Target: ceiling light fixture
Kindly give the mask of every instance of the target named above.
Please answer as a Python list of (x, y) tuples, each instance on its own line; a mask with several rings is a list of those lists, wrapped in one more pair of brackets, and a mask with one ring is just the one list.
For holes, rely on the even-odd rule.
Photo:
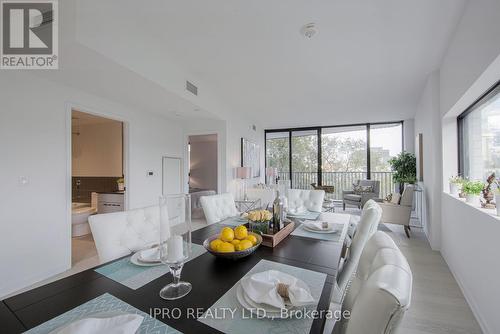
[(315, 23), (309, 23), (305, 25), (304, 25), (301, 30), (301, 34), (305, 37), (309, 39), (310, 39), (315, 35), (316, 35), (318, 31), (315, 25)]

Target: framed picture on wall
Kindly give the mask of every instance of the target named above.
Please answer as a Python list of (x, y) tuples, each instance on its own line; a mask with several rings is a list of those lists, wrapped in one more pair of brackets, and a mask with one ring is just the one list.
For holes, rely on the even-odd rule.
[(260, 177), (260, 149), (259, 145), (245, 138), (241, 138), (241, 167), (251, 167), (252, 173), (252, 178)]

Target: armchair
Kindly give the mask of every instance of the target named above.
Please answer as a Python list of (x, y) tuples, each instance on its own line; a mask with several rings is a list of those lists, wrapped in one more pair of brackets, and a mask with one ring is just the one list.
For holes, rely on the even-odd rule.
[(374, 180), (359, 180), (353, 185), (364, 187), (368, 186), (372, 187), (372, 192), (361, 192), (353, 190), (343, 190), (343, 208), (345, 211), (346, 205), (356, 206), (361, 209), (365, 204), (368, 200), (378, 198), (380, 189), (380, 181)]
[(406, 234), (409, 239), (410, 235), (409, 233), (410, 229), (410, 222), (411, 214), (413, 203), (413, 198), (415, 189), (415, 185), (407, 184), (399, 200), (399, 194), (393, 195), (393, 200), (390, 202), (385, 201), (385, 202), (379, 204), (382, 209), (383, 213), (382, 214), (381, 223), (386, 223), (403, 225)]

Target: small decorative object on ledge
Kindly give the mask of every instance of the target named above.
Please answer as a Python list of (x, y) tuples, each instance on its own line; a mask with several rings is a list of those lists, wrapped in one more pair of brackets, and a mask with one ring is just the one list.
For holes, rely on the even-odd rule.
[(492, 202), (495, 196), (492, 190), (492, 184), (497, 184), (496, 178), (495, 177), (495, 173), (492, 173), (487, 179), (483, 189), (482, 191), (482, 195), (484, 200), (481, 204), (483, 208), (493, 209), (497, 206)]

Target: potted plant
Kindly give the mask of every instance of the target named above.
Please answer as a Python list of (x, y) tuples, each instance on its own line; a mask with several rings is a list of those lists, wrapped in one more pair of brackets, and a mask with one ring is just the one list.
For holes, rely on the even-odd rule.
[(255, 233), (262, 234), (269, 234), (269, 224), (273, 217), (272, 213), (267, 210), (253, 210), (244, 215), (249, 221), (250, 230)]
[(482, 191), (484, 186), (482, 182), (478, 181), (474, 181), (466, 180), (465, 182), (464, 180), (462, 187), (462, 191), (466, 196), (466, 202), (475, 205), (479, 206), (480, 204), (480, 195)]
[(453, 196), (457, 196), (457, 198), (462, 190), (462, 187), (464, 180), (462, 177), (458, 176), (454, 176), (449, 179), (450, 194)]
[(404, 151), (392, 158), (388, 161), (394, 174), (393, 175), (393, 179), (398, 188), (396, 191), (402, 192), (404, 188), (404, 184), (407, 183), (412, 184), (416, 183), (416, 158), (414, 154)]
[(118, 179), (117, 180), (118, 190), (120, 191), (124, 191), (125, 189), (124, 178), (122, 177)]

